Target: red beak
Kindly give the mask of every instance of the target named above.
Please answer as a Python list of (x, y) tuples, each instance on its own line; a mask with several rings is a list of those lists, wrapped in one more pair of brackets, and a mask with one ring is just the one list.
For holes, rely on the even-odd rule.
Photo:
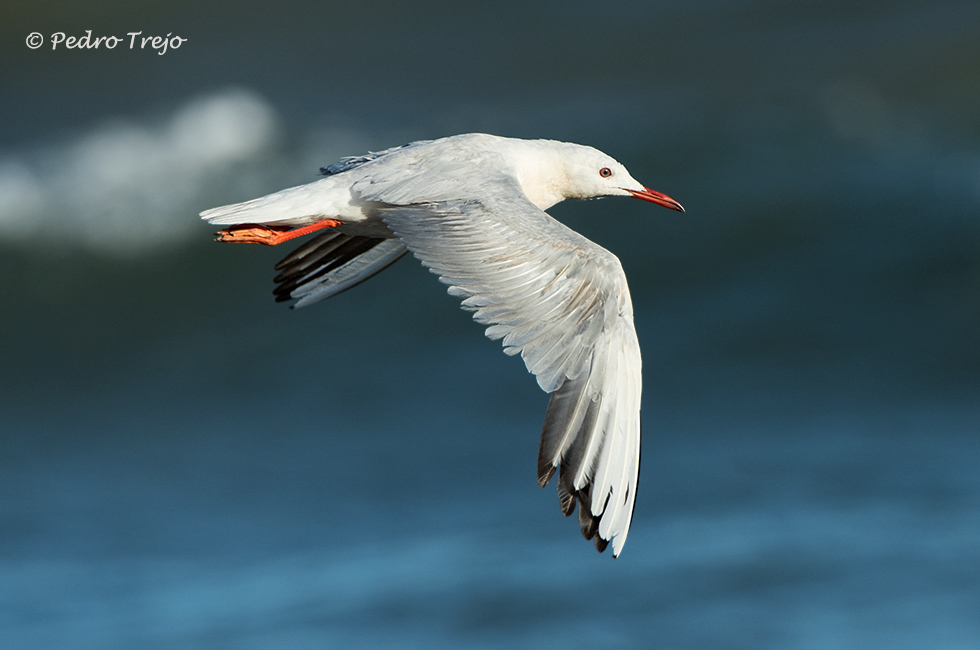
[(676, 201), (665, 194), (646, 188), (645, 188), (641, 191), (626, 189), (634, 198), (641, 199), (655, 203), (667, 208), (681, 212), (685, 212), (684, 208)]

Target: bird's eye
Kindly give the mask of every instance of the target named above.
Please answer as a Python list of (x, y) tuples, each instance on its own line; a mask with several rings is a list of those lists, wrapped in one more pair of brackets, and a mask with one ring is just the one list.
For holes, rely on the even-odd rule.
[(612, 175), (612, 171), (609, 167), (604, 167), (599, 170), (600, 177), (607, 178)]

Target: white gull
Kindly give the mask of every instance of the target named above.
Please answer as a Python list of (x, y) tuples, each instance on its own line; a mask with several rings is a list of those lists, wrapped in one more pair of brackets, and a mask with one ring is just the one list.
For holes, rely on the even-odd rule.
[(326, 178), (242, 203), (207, 210), (200, 215), (212, 224), (230, 226), (218, 233), (218, 241), (276, 244), (322, 230), (276, 265), (276, 300), (296, 300), (295, 306), (304, 306), (342, 292), (378, 273), (409, 251), (444, 282), (492, 339), (502, 339), (505, 354), (520, 354), (544, 391), (551, 394), (539, 447), (538, 482), (543, 488), (558, 470), (557, 485), (562, 513), (570, 515), (577, 505), (581, 531), (602, 552), (610, 542), (617, 557), (627, 538), (635, 502), (640, 451), (641, 356), (633, 322), (631, 298), (620, 262), (613, 254), (553, 219), (543, 211), (563, 200), (629, 195), (683, 212), (678, 202), (635, 181), (622, 164), (592, 147), (547, 140), (521, 140), (481, 134), (464, 134), (346, 158), (321, 170)]

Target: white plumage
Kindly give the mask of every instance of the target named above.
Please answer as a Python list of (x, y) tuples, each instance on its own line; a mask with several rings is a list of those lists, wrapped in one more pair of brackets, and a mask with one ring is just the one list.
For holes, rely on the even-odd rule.
[(300, 307), (341, 292), (381, 271), (409, 250), (438, 276), (493, 339), (501, 339), (506, 353), (520, 356), (543, 390), (551, 394), (539, 448), (538, 477), (542, 487), (557, 473), (561, 510), (569, 516), (578, 502), (581, 531), (602, 551), (611, 542), (614, 557), (620, 553), (628, 533), (636, 495), (640, 448), (641, 361), (627, 281), (617, 257), (551, 218), (543, 211), (563, 199), (629, 195), (683, 211), (677, 202), (636, 182), (621, 164), (591, 147), (552, 141), (528, 141), (470, 133), (349, 158), (323, 169), (325, 179), (247, 202), (205, 211), (200, 215), (211, 223), (232, 226), (218, 234), (221, 241), (274, 244), (314, 231), (323, 231), (277, 264), (277, 300), (295, 299)]

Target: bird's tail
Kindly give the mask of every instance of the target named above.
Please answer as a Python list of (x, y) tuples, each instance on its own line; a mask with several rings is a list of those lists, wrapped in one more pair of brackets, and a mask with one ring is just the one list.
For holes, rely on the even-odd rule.
[(334, 216), (323, 213), (324, 195), (321, 188), (313, 188), (313, 184), (290, 188), (262, 197), (239, 203), (213, 208), (200, 213), (201, 218), (216, 225), (259, 224), (274, 223), (285, 226), (298, 225)]

